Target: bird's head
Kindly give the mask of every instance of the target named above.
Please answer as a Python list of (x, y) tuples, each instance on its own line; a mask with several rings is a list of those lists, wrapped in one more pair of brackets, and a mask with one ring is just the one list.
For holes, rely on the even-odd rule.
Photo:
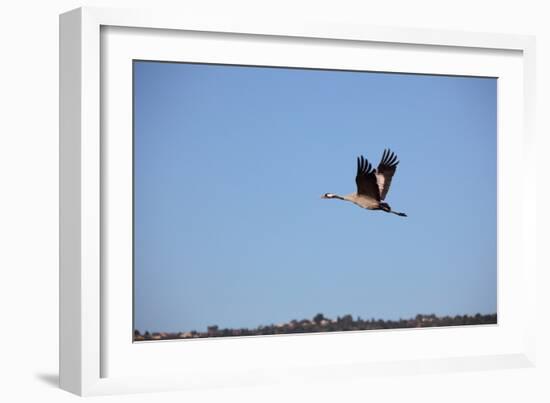
[(329, 199), (336, 198), (338, 197), (334, 194), (330, 193), (326, 193), (321, 196), (322, 199)]

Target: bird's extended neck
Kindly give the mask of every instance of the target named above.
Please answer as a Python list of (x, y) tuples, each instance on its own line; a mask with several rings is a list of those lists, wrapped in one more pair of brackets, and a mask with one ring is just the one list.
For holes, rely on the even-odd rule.
[(323, 198), (329, 199), (333, 199), (346, 200), (345, 197), (336, 194), (330, 193), (325, 193), (327, 194), (323, 195)]

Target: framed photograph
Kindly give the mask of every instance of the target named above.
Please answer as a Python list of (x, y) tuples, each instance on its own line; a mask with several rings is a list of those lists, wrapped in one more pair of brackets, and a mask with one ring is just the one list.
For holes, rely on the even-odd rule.
[(60, 16), (60, 381), (62, 388), (81, 395), (89, 395), (314, 380), (388, 374), (527, 367), (535, 365), (534, 324), (526, 313), (534, 311), (536, 284), (534, 182), (516, 167), (533, 156), (534, 39), (528, 36), (356, 26), (309, 21), (298, 24), (263, 21), (212, 21), (146, 11), (82, 8)]

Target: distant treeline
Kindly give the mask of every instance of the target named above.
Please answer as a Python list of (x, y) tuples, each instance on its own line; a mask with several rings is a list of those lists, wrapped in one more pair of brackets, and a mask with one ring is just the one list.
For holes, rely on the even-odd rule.
[(409, 319), (391, 320), (374, 319), (366, 320), (358, 316), (355, 320), (350, 314), (334, 319), (330, 319), (319, 313), (311, 319), (293, 320), (287, 323), (275, 324), (260, 326), (254, 329), (242, 328), (220, 328), (215, 325), (209, 326), (205, 332), (192, 331), (171, 333), (161, 332), (151, 333), (147, 330), (143, 334), (138, 330), (134, 330), (134, 341), (182, 339), (214, 337), (243, 336), (306, 333), (363, 330), (393, 329), (402, 328), (433, 327), (471, 325), (497, 324), (497, 313), (484, 315), (478, 313), (472, 316), (468, 315), (447, 316), (439, 317), (434, 314), (425, 315), (419, 314), (414, 318)]

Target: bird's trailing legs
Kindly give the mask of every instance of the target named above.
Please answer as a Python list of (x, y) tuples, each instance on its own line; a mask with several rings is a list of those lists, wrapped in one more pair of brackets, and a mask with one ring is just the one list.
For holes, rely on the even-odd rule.
[(389, 212), (397, 215), (403, 217), (407, 217), (407, 214), (400, 212), (398, 212), (390, 210)]
[(408, 217), (407, 216), (405, 213), (393, 211), (390, 206), (386, 203), (385, 202), (381, 202), (380, 205), (380, 209), (386, 212), (395, 214), (396, 215), (404, 217)]

